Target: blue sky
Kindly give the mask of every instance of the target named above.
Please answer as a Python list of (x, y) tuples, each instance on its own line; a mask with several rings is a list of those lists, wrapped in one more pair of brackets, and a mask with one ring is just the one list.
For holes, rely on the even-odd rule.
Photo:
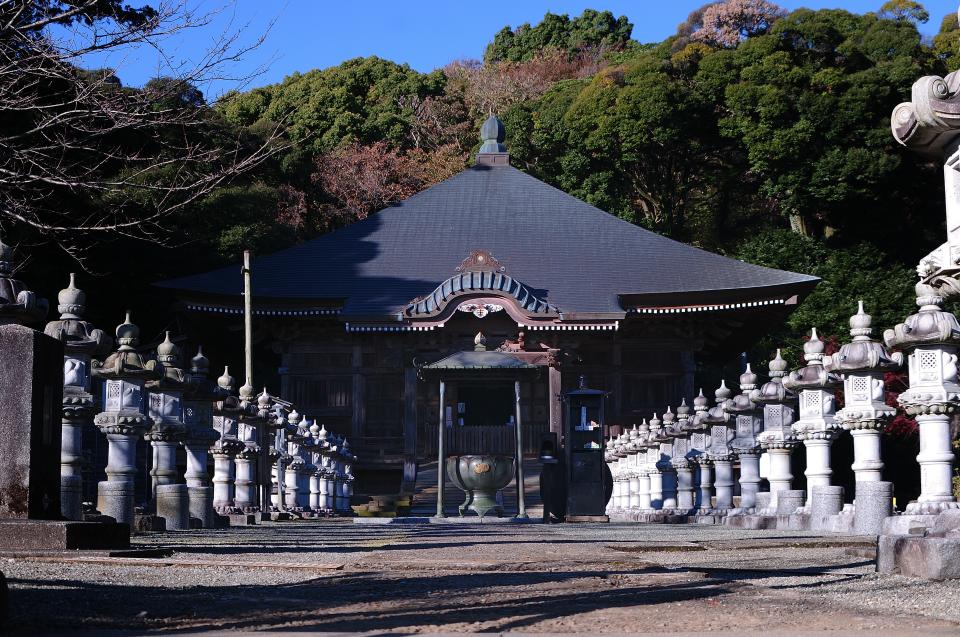
[[(248, 87), (278, 82), (293, 72), (333, 66), (349, 58), (375, 55), (411, 66), (419, 71), (429, 71), (455, 59), (480, 58), (487, 43), (502, 26), (538, 22), (546, 12), (579, 15), (585, 8), (606, 9), (618, 15), (626, 15), (634, 25), (633, 38), (645, 42), (662, 40), (672, 34), (689, 13), (707, 0), (674, 0), (666, 2), (643, 0), (605, 0), (586, 2), (567, 0), (488, 0), (470, 3), (460, 0), (368, 0), (364, 1), (294, 0), (190, 0), (189, 5), (201, 12), (220, 9), (212, 24), (170, 38), (165, 47), (175, 61), (189, 63), (203, 55), (215, 33), (242, 30), (241, 43), (252, 43), (273, 23), (265, 43), (229, 69), (231, 77), (246, 76), (259, 67), (267, 69), (249, 83)], [(87, 61), (90, 66), (113, 66), (125, 85), (139, 86), (164, 71), (154, 50), (143, 47), (110, 57)], [(859, 13), (876, 10), (884, 0), (779, 1), (784, 8), (842, 8)], [(943, 15), (957, 10), (957, 0), (929, 0), (923, 3), (932, 18), (921, 30), (929, 35), (936, 32)], [(236, 82), (225, 78), (202, 88), (210, 98), (236, 86)]]

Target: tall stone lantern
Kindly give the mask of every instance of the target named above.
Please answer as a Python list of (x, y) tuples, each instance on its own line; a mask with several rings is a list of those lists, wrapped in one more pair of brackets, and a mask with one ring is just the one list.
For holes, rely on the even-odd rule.
[(187, 466), (185, 476), (188, 490), (190, 517), (200, 520), (202, 528), (215, 528), (215, 519), (213, 505), (213, 490), (208, 477), (208, 449), (220, 436), (213, 426), (213, 403), (223, 397), (226, 392), (209, 377), (209, 361), (203, 353), (202, 348), (198, 348), (198, 352), (192, 359), (183, 394), (183, 414), (185, 431), (182, 443), (186, 453)]
[[(189, 493), (186, 484), (179, 484), (176, 453), (186, 429), (183, 420), (182, 394), (186, 384), (186, 376), (181, 366), (181, 349), (170, 340), (170, 335), (167, 331), (164, 341), (156, 348), (160, 377), (145, 383), (149, 393), (149, 414), (152, 425), (143, 438), (149, 441), (153, 450), (154, 465), (151, 470), (152, 488), (158, 515), (165, 518), (167, 530), (189, 528)], [(161, 501), (171, 504), (161, 512)]]
[(770, 500), (768, 513), (776, 513), (778, 509), (778, 492), (790, 490), (793, 477), (791, 470), (791, 458), (793, 450), (800, 444), (799, 438), (793, 433), (792, 425), (795, 419), (796, 405), (796, 395), (784, 386), (782, 379), (787, 374), (788, 364), (782, 357), (778, 348), (775, 358), (768, 363), (769, 380), (751, 393), (751, 401), (763, 405), (763, 430), (757, 437), (762, 449), (768, 453), (770, 462), (768, 478), (770, 486)]
[(61, 511), (66, 520), (82, 520), (82, 432), (84, 427), (92, 425), (96, 402), (91, 392), (91, 362), (93, 356), (98, 356), (109, 348), (109, 337), (83, 318), (86, 307), (86, 297), (83, 291), (75, 287), (75, 275), (71, 273), (68, 287), (58, 293), (58, 310), (61, 314), (60, 319), (47, 323), (44, 332), (64, 344), (64, 385), (62, 405), (61, 437)]
[(841, 346), (839, 351), (823, 358), (824, 367), (827, 371), (837, 373), (842, 378), (844, 391), (844, 407), (835, 414), (835, 419), (845, 429), (850, 431), (854, 442), (854, 458), (853, 467), (856, 482), (880, 482), (883, 465), (881, 458), (881, 433), (886, 424), (895, 416), (895, 409), (885, 404), (884, 375), (901, 367), (903, 359), (902, 354), (889, 352), (881, 343), (871, 338), (872, 317), (864, 312), (861, 301), (857, 312), (850, 320), (852, 341)]
[(672, 408), (668, 406), (663, 416), (663, 421), (656, 438), (659, 445), (659, 455), (657, 461), (657, 468), (662, 475), (663, 497), (663, 509), (669, 511), (677, 511), (677, 475), (672, 463), (675, 456), (676, 416), (673, 412)]
[(222, 375), (217, 379), (217, 383), (222, 392), (222, 398), (213, 404), (214, 428), (219, 436), (210, 448), (214, 463), (213, 486), (214, 484), (213, 503), (215, 510), (222, 514), (230, 514), (235, 512), (234, 501), (234, 487), (235, 473), (233, 458), (244, 447), (237, 437), (238, 429), (238, 422), (241, 412), (239, 397), (232, 395), (235, 381), (226, 366)]
[(240, 411), (238, 423), (238, 440), (241, 444), (234, 457), (235, 472), (234, 489), (234, 507), (244, 513), (253, 513), (258, 510), (257, 489), (257, 463), (261, 450), (258, 442), (259, 428), (267, 425), (265, 415), (269, 415), (271, 398), (265, 387), (259, 396), (254, 396), (252, 386), (245, 385), (240, 388)]
[(105, 394), (104, 411), (95, 416), (94, 423), (108, 438), (107, 480), (98, 484), (98, 508), (100, 512), (132, 527), (134, 523), (134, 480), (136, 473), (136, 448), (138, 439), (146, 432), (150, 423), (148, 416), (144, 413), (145, 383), (159, 377), (156, 360), (146, 361), (135, 348), (139, 341), (139, 328), (131, 322), (128, 311), (125, 321), (116, 328), (117, 351), (111, 354), (100, 364), (94, 360), (91, 375), (105, 380)]
[(679, 514), (687, 516), (694, 508), (695, 503), (693, 473), (692, 465), (689, 457), (691, 432), (688, 428), (691, 420), (691, 410), (683, 398), (681, 403), (678, 407), (676, 413), (677, 418), (675, 428), (671, 433), (674, 437), (671, 463), (677, 477), (677, 509)]
[(840, 383), (840, 378), (826, 369), (823, 362), (825, 345), (818, 337), (816, 328), (812, 328), (810, 339), (803, 346), (806, 365), (790, 372), (783, 380), (783, 386), (799, 395), (799, 418), (792, 426), (793, 431), (805, 446), (807, 466), (805, 473), (807, 481), (807, 494), (805, 508), (808, 512), (812, 508), (813, 491), (815, 486), (830, 486), (832, 473), (830, 462), (830, 447), (843, 429), (835, 417), (835, 399), (834, 390)]
[(761, 480), (760, 475), (760, 458), (761, 448), (757, 436), (763, 429), (762, 407), (751, 399), (752, 392), (756, 389), (757, 375), (753, 373), (748, 362), (745, 372), (739, 378), (741, 392), (732, 398), (726, 410), (733, 415), (735, 422), (735, 437), (731, 445), (740, 460), (741, 470), (740, 484), (741, 490), (740, 510), (750, 514), (755, 509)]
[(658, 510), (662, 509), (664, 503), (663, 474), (660, 468), (661, 464), (660, 443), (662, 438), (665, 438), (662, 428), (662, 421), (656, 413), (649, 421), (650, 430), (648, 439), (649, 443), (647, 450), (647, 468), (650, 481), (650, 489), (652, 508)]
[(693, 422), (691, 426), (691, 444), (698, 469), (698, 487), (696, 493), (696, 505), (699, 513), (707, 514), (712, 508), (712, 491), (713, 487), (712, 464), (709, 454), (711, 444), (710, 425), (707, 421), (709, 402), (701, 388), (698, 395), (693, 399)]
[(909, 389), (899, 395), (898, 401), (919, 425), (920, 452), (917, 457), (921, 473), (921, 492), (917, 500), (908, 504), (906, 512), (910, 514), (931, 515), (960, 506), (952, 494), (952, 469), (954, 456), (951, 449), (950, 419), (960, 405), (960, 384), (958, 380), (958, 347), (960, 343), (960, 325), (955, 315), (942, 309), (944, 300), (933, 287), (924, 283), (916, 285), (918, 312), (884, 333), (884, 340), (889, 347), (898, 349), (908, 355)]
[(635, 449), (633, 473), (636, 477), (637, 483), (637, 510), (642, 513), (649, 513), (653, 508), (651, 496), (650, 479), (650, 468), (647, 462), (649, 449), (651, 444), (650, 437), (650, 427), (647, 420), (643, 419), (637, 429), (637, 435), (634, 444)]
[(714, 487), (716, 494), (714, 513), (723, 515), (733, 508), (733, 463), (736, 456), (731, 446), (733, 440), (735, 436), (734, 425), (727, 410), (731, 405), (730, 401), (732, 393), (722, 380), (721, 385), (715, 392), (715, 406), (708, 411), (704, 420), (710, 425), (711, 446), (707, 454), (715, 469)]

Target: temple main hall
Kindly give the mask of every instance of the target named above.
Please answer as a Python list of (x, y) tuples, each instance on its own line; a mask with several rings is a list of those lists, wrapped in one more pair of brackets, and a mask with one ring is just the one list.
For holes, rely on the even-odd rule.
[[(524, 453), (535, 453), (545, 432), (561, 432), (561, 396), (584, 376), (592, 387), (609, 391), (607, 423), (631, 424), (640, 416), (661, 411), (679, 396), (693, 397), (696, 361), (725, 359), (745, 349), (747, 338), (784, 319), (819, 282), (815, 277), (753, 265), (680, 243), (617, 218), (511, 166), (501, 121), (491, 117), (482, 128), (483, 143), (474, 165), (436, 185), (349, 226), (253, 261), (252, 301), (258, 337), (280, 357), (278, 394), (326, 428), (347, 436), (357, 457), (358, 488), (414, 478), (417, 462), (436, 457), (439, 398), (436, 384), (421, 379), (420, 368), (483, 341), (485, 348), (502, 350), (540, 369), (521, 383)], [(491, 453), (513, 449), (514, 385), (467, 380), (448, 387), (443, 420), (447, 428), (449, 453), (471, 452), (480, 439)], [(242, 323), (243, 283), (238, 265), (159, 283), (176, 295), (183, 311), (225, 330)]]

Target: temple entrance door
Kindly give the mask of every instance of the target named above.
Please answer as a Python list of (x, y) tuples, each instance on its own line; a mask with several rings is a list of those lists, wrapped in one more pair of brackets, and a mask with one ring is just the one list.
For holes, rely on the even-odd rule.
[(515, 402), (513, 385), (509, 383), (488, 383), (473, 385), (460, 385), (457, 389), (457, 424), (468, 427), (477, 426), (505, 426), (514, 421)]

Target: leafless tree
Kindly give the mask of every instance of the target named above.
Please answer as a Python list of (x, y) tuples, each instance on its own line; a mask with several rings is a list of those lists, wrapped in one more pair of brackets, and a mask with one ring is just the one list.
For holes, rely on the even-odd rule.
[[(82, 261), (84, 251), (111, 236), (126, 236), (160, 242), (171, 241), (170, 221), (213, 190), (253, 168), (283, 148), (281, 124), (255, 135), (239, 132), (226, 125), (196, 87), (227, 76), (230, 66), (263, 42), (264, 33), (249, 44), (241, 44), (242, 27), (214, 34), (204, 56), (187, 67), (174, 62), (164, 49), (169, 36), (186, 29), (211, 28), (213, 14), (196, 15), (186, 3), (161, 0), (151, 6), (132, 8), (121, 0), (0, 0), (0, 229), (25, 241), (54, 241)], [(154, 49), (165, 61), (170, 73), (136, 90), (122, 87), (113, 72), (84, 70), (85, 59), (108, 52), (123, 54), (138, 47)]]

